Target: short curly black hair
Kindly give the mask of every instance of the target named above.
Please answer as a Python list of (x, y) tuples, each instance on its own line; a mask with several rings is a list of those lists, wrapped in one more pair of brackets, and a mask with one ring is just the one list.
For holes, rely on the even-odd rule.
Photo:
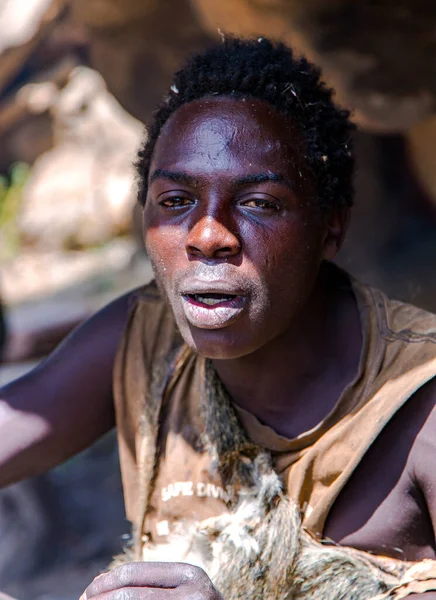
[(165, 123), (178, 108), (186, 103), (210, 96), (243, 97), (253, 97), (269, 103), (279, 112), (292, 118), (293, 123), (301, 130), (305, 145), (305, 157), (316, 182), (318, 205), (324, 209), (339, 206), (351, 206), (353, 202), (353, 162), (351, 133), (354, 128), (349, 119), (349, 112), (338, 108), (333, 102), (331, 89), (327, 88), (320, 78), (320, 71), (304, 57), (295, 57), (293, 51), (282, 43), (274, 43), (267, 39), (242, 39), (230, 37), (198, 54), (193, 55), (182, 69), (175, 74), (173, 84), (154, 116), (154, 120), (148, 130), (148, 137), (139, 152), (136, 165), (138, 177), (138, 200), (144, 206), (147, 193), (149, 169), (156, 141)]

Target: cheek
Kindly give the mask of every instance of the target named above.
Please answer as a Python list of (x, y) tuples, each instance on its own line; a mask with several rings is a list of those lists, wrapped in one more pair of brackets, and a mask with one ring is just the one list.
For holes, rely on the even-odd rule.
[(284, 283), (282, 277), (287, 278), (291, 277), (304, 278), (312, 271), (317, 269), (322, 259), (322, 236), (316, 224), (299, 219), (290, 219), (272, 230), (265, 230), (257, 233), (255, 240), (251, 243), (248, 252), (253, 258), (253, 262), (259, 266), (259, 271), (264, 275), (265, 279), (271, 282), (274, 286), (282, 287)]
[(273, 329), (279, 330), (286, 325), (284, 315), (291, 319), (296, 315), (310, 296), (314, 287), (322, 260), (322, 235), (317, 227), (304, 221), (297, 221), (275, 229), (273, 236), (259, 236), (257, 245), (253, 246), (253, 251), (257, 253), (259, 269), (265, 291), (267, 290), (266, 302), (268, 319)]
[(148, 228), (145, 233), (145, 247), (150, 260), (155, 279), (157, 283), (161, 293), (168, 297), (171, 291), (171, 282), (173, 279), (176, 266), (174, 263), (174, 258), (177, 254), (172, 245), (174, 241), (173, 237), (168, 232), (161, 228)]
[(170, 269), (179, 256), (180, 258), (183, 247), (183, 236), (177, 228), (168, 226), (151, 226), (149, 225), (145, 227), (144, 233), (146, 250), (154, 266), (160, 270), (161, 268)]

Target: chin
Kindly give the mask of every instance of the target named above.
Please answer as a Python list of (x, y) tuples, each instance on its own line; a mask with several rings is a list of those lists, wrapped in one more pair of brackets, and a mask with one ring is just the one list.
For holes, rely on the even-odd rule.
[(206, 358), (213, 360), (230, 360), (240, 358), (249, 353), (242, 351), (233, 351), (227, 347), (220, 348), (218, 347), (200, 349), (194, 346), (193, 348), (199, 357)]
[(201, 357), (217, 360), (228, 360), (240, 358), (253, 352), (258, 348), (248, 340), (243, 340), (241, 334), (236, 334), (230, 331), (230, 328), (214, 329), (199, 329), (189, 326), (186, 331), (181, 331), (182, 336), (190, 348)]

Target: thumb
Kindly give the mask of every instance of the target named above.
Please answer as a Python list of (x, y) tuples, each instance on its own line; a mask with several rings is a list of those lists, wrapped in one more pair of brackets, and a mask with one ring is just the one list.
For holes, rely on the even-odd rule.
[[(79, 600), (88, 600), (87, 596), (87, 592), (86, 589), (80, 597)], [(95, 582), (96, 581), (104, 575), (104, 573), (101, 573), (95, 577), (91, 583)], [(0, 600), (2, 600), (1, 596), (0, 595)], [(12, 598), (11, 600), (13, 600)]]

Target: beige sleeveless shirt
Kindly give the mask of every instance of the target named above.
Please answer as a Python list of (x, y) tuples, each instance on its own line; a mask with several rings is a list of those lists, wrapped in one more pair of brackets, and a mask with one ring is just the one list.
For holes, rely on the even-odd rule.
[[(183, 523), (199, 521), (223, 513), (230, 492), (218, 480), (201, 442), (202, 425), (198, 408), (205, 362), (187, 349), (180, 354), (183, 343), (176, 328), (171, 311), (159, 295), (154, 282), (135, 293), (131, 313), (116, 360), (114, 375), (115, 402), (123, 483), (127, 516), (145, 540), (151, 540), (164, 548), (169, 535), (177, 532)], [(331, 412), (317, 426), (293, 439), (280, 437), (250, 414), (235, 406), (239, 418), (248, 435), (254, 442), (271, 450), (275, 469), (280, 475), (289, 494), (301, 508), (305, 528), (320, 534), (333, 503), (370, 446), (391, 418), (418, 389), (436, 375), (436, 316), (410, 305), (388, 299), (379, 291), (350, 279), (350, 285), (358, 303), (364, 341), (357, 375), (344, 391)], [(144, 416), (164, 389), (167, 398), (153, 433), (146, 429)], [(148, 438), (156, 434), (160, 469), (154, 469), (154, 460)], [(144, 498), (145, 480), (152, 477), (154, 482), (152, 498)], [(179, 358), (176, 365), (171, 361), (178, 350)]]

